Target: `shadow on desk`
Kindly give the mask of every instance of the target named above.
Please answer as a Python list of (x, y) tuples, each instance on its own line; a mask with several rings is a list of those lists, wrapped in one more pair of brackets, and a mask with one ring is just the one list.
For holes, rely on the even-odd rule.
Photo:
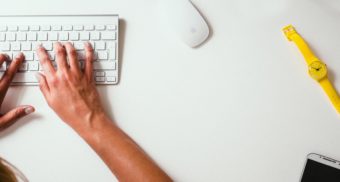
[[(118, 54), (119, 58), (118, 62), (119, 62), (118, 66), (119, 74), (118, 72), (119, 78), (118, 84), (120, 84), (120, 81), (123, 75), (122, 73), (123, 69), (124, 51), (125, 40), (126, 26), (126, 21), (123, 19), (119, 19), (119, 37)], [(102, 103), (104, 107), (106, 113), (108, 113), (109, 117), (113, 120), (114, 120), (113, 109), (111, 103), (110, 103), (108, 98), (111, 96), (109, 92), (108, 94), (108, 90), (107, 87), (116, 87), (117, 85), (110, 86), (108, 85), (102, 85), (97, 87), (100, 94)]]

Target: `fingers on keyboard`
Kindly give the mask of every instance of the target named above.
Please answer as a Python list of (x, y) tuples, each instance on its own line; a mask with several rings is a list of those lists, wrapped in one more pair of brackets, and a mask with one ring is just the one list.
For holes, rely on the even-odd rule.
[(78, 59), (78, 55), (76, 50), (70, 43), (66, 43), (65, 46), (68, 57), (70, 68), (73, 73), (80, 75), (80, 68)]
[(52, 64), (50, 58), (49, 60), (49, 56), (45, 49), (41, 46), (39, 46), (37, 50), (37, 52), (40, 62), (41, 65), (43, 70), (45, 71), (43, 72), (49, 76), (54, 73), (55, 73), (55, 70), (53, 65)]
[(63, 71), (67, 69), (68, 66), (67, 65), (66, 51), (64, 47), (61, 43), (58, 42), (54, 44), (55, 53), (56, 57), (56, 62), (59, 69)]
[[(38, 23), (30, 25), (18, 25), (14, 23), (10, 25), (0, 25), (0, 52), (7, 54), (9, 58), (1, 64), (1, 54), (0, 57), (0, 77), (9, 67), (11, 61), (21, 52), (25, 55), (25, 61), (18, 68), (19, 72), (13, 81), (17, 83), (23, 83), (27, 82), (32, 83), (37, 82), (34, 76), (36, 72), (43, 70), (47, 75), (56, 72), (58, 67), (75, 68), (79, 70), (83, 70), (84, 74), (92, 80), (103, 84), (112, 84), (117, 82), (118, 74), (118, 62), (116, 54), (118, 47), (118, 24), (110, 22), (109, 24), (94, 22), (87, 24), (68, 24), (64, 25), (52, 24), (40, 24)], [(64, 57), (60, 59), (56, 52), (54, 45), (55, 42), (60, 42), (64, 45), (66, 49), (70, 49)], [(45, 49), (38, 49), (38, 46), (41, 46)], [(84, 43), (89, 43), (90, 46), (84, 45)], [(67, 43), (73, 46), (66, 46)]]
[(87, 76), (88, 80), (88, 81), (92, 82), (93, 81), (92, 77), (93, 79), (93, 67), (94, 51), (92, 45), (90, 43), (86, 43), (85, 46), (85, 51), (86, 53), (85, 58), (86, 56), (85, 63), (85, 75)]

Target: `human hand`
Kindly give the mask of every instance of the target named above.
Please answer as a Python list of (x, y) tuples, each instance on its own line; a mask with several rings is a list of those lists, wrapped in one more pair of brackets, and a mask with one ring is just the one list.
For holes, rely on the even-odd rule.
[(75, 48), (69, 43), (65, 43), (64, 46), (60, 43), (55, 43), (54, 48), (56, 56), (57, 71), (53, 66), (48, 54), (42, 46), (37, 47), (37, 53), (41, 64), (43, 68), (43, 74), (38, 74), (37, 77), (39, 81), (40, 88), (49, 106), (58, 114), (60, 118), (76, 130), (82, 130), (84, 127), (91, 126), (92, 119), (98, 116), (106, 116), (100, 100), (99, 95), (96, 89), (93, 78), (93, 57), (94, 52), (93, 49), (89, 43), (85, 43), (85, 67), (83, 72), (80, 68), (79, 62)]
[[(10, 65), (0, 80), (0, 107), (2, 104), (8, 89), (14, 76), (24, 59), (24, 55), (21, 53), (15, 58), (14, 58)], [(19, 119), (31, 113), (35, 110), (32, 106), (27, 105), (23, 105), (15, 108), (11, 110), (5, 114), (0, 114), (0, 132), (4, 130), (13, 124)], [(6, 61), (8, 61), (8, 56), (4, 54), (0, 54), (0, 65), (1, 65)]]

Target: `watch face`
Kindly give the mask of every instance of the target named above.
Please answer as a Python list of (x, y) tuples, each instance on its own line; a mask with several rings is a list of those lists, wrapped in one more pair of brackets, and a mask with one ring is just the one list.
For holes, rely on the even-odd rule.
[(326, 77), (327, 75), (327, 68), (325, 64), (319, 61), (316, 61), (312, 62), (309, 66), (309, 73), (312, 78), (318, 81)]

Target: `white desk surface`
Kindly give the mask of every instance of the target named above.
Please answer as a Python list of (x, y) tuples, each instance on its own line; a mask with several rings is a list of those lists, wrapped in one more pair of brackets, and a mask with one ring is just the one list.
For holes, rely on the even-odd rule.
[[(80, 0), (76, 1), (62, 0), (57, 1), (35, 0), (13, 0), (1, 2), (1, 14), (89, 14), (118, 13), (122, 20), (120, 37), (122, 73), (120, 85), (99, 88), (107, 110), (116, 119), (118, 124), (130, 135), (177, 181), (198, 181), (276, 182), (299, 181), (302, 170), (308, 153), (313, 152), (340, 159), (340, 118), (317, 83), (308, 77), (305, 63), (295, 46), (287, 41), (281, 32), (281, 28), (290, 23), (294, 24), (332, 71), (332, 79), (340, 91), (340, 3), (335, 0), (324, 1), (320, 0), (193, 0), (209, 21), (213, 32), (210, 40), (198, 49), (190, 49), (164, 30), (157, 18), (157, 0), (140, 1), (136, 0)], [(95, 181), (104, 182), (114, 181), (114, 177), (93, 151), (67, 126), (49, 109), (37, 87), (12, 87), (4, 104), (4, 111), (18, 104), (33, 104), (37, 109), (36, 113), (0, 135), (0, 154), (24, 172), (32, 182), (91, 182)]]

